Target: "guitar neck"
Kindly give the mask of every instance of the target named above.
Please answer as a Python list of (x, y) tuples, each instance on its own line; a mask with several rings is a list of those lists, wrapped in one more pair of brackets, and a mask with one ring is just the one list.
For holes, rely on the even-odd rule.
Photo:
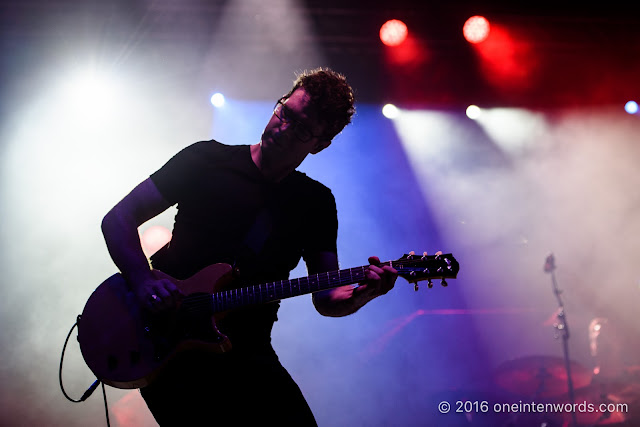
[[(370, 266), (362, 266), (336, 271), (314, 274), (304, 277), (267, 283), (213, 293), (213, 312), (220, 312), (225, 311), (248, 305), (263, 304), (297, 296), (313, 293), (333, 288), (362, 282), (365, 278), (365, 271)], [(393, 266), (393, 262), (389, 261), (381, 264)]]
[[(370, 265), (341, 270), (315, 274), (305, 277), (288, 280), (284, 280), (217, 292), (211, 295), (212, 308), (213, 312), (222, 312), (243, 306), (267, 303), (288, 298), (361, 282), (365, 280), (365, 274)], [(417, 291), (417, 282), (421, 280), (429, 280), (429, 287), (432, 287), (431, 279), (442, 279), (442, 285), (447, 286), (445, 278), (456, 278), (459, 268), (459, 264), (452, 255), (439, 253), (430, 256), (425, 253), (420, 257), (411, 252), (396, 260), (384, 262), (380, 266), (390, 266), (397, 270), (399, 276), (414, 284)]]

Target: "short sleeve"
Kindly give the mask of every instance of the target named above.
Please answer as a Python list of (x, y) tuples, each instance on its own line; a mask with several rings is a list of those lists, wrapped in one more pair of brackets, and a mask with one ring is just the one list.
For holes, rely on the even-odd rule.
[(189, 146), (183, 149), (175, 155), (164, 165), (158, 170), (149, 176), (165, 199), (172, 204), (179, 202), (181, 197), (185, 196), (195, 187), (203, 172), (219, 155), (224, 146), (216, 141), (200, 141)]
[(316, 197), (312, 197), (313, 202), (309, 210), (310, 214), (304, 247), (304, 256), (310, 253), (327, 251), (337, 253), (337, 240), (338, 222), (335, 198), (330, 190), (326, 187), (318, 183), (318, 185)]

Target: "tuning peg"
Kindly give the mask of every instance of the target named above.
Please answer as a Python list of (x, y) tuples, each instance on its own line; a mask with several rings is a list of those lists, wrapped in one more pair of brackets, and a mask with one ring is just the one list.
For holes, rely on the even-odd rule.
[(419, 289), (418, 283), (416, 281), (414, 284), (414, 291), (416, 291), (416, 293)]
[(421, 260), (425, 260), (427, 257), (427, 252), (425, 252), (427, 251), (423, 252), (423, 256), (422, 256)]
[(444, 278), (441, 280), (441, 284), (443, 287), (447, 287), (448, 285), (448, 284)]
[(433, 288), (433, 283), (431, 279), (428, 279), (428, 287), (429, 289)]
[(430, 272), (429, 268), (425, 268), (423, 271), (424, 274), (430, 274)]
[(408, 255), (409, 260), (410, 259), (413, 258), (414, 254), (415, 256), (415, 251), (410, 251)]

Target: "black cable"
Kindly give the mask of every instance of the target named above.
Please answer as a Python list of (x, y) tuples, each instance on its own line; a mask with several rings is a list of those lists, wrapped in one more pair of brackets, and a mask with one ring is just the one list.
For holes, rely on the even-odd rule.
[(81, 398), (77, 400), (70, 397), (66, 392), (63, 385), (62, 377), (63, 361), (69, 339), (73, 331), (78, 325), (82, 315), (78, 315), (76, 321), (70, 330), (65, 340), (62, 351), (59, 369), (59, 382), (62, 393), (68, 400), (75, 403), (79, 403), (87, 400), (99, 385), (102, 384), (103, 399), (104, 401), (107, 426), (110, 427), (110, 423), (106, 392), (104, 383), (97, 378), (92, 384), (84, 393)]
[(62, 351), (59, 369), (59, 382), (61, 390), (63, 394), (68, 400), (72, 402), (77, 403), (84, 401), (88, 396), (83, 395), (84, 399), (79, 399), (77, 400), (70, 397), (66, 392), (63, 385), (62, 376), (63, 361), (69, 339), (74, 329), (76, 328), (81, 317), (79, 314), (76, 321), (70, 330), (65, 340), (64, 345)]
[(111, 427), (110, 426), (109, 412), (108, 407), (106, 394), (105, 387), (104, 383), (101, 383), (102, 385), (103, 398), (105, 407), (105, 411), (106, 417), (107, 427)]

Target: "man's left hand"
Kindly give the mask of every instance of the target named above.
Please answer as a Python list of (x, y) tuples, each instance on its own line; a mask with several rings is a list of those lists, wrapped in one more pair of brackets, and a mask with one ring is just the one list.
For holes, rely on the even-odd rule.
[(360, 284), (357, 293), (361, 293), (365, 294), (372, 299), (378, 296), (383, 295), (390, 291), (394, 286), (398, 273), (393, 267), (386, 265), (382, 267), (378, 256), (373, 256), (368, 258), (370, 265), (365, 272), (366, 281)]

